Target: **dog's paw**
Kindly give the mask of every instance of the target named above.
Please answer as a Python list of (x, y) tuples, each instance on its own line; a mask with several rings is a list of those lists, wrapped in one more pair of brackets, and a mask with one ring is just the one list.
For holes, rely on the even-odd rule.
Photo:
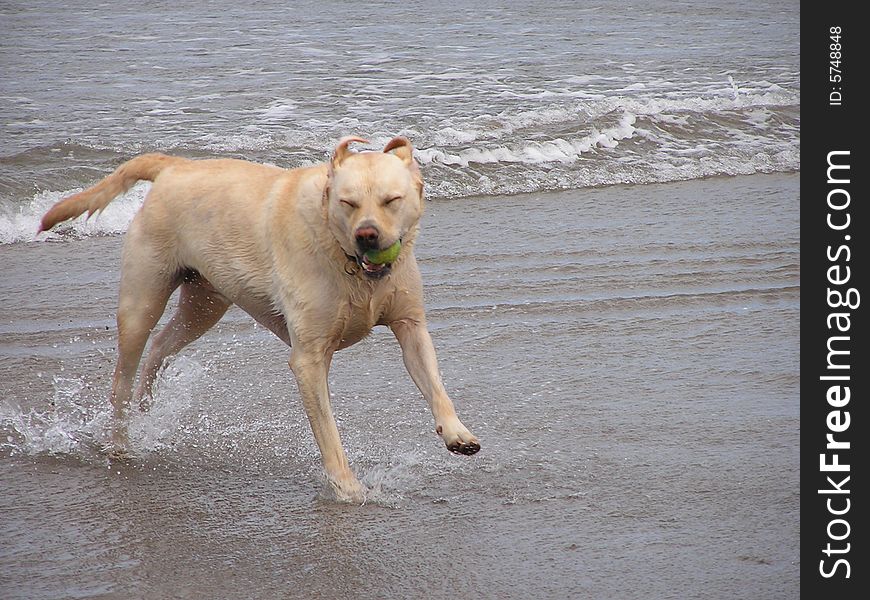
[(364, 485), (354, 476), (340, 478), (327, 475), (328, 484), (333, 496), (338, 502), (361, 505), (365, 504), (368, 497), (369, 489)]
[(477, 453), (480, 449), (479, 441), (473, 440), (471, 441), (458, 441), (447, 444), (447, 449), (452, 452), (457, 454), (470, 455)]
[(109, 443), (102, 445), (101, 450), (109, 459), (111, 461), (124, 462), (130, 460), (132, 457), (132, 453), (129, 447), (121, 446), (114, 443)]
[(480, 444), (477, 438), (465, 427), (458, 421), (450, 427), (445, 424), (438, 424), (436, 427), (436, 433), (442, 437), (448, 450), (453, 453), (465, 455), (472, 455), (476, 453), (480, 450)]
[(132, 451), (127, 430), (123, 424), (117, 424), (112, 427), (111, 440), (102, 445), (101, 450), (111, 461), (126, 461), (132, 458)]

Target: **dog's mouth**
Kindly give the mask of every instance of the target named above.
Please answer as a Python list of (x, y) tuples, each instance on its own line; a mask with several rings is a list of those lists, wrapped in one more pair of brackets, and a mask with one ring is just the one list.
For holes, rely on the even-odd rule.
[(386, 263), (380, 264), (372, 263), (365, 255), (355, 257), (357, 262), (365, 276), (374, 279), (379, 279), (390, 273), (392, 267), (392, 263)]
[(402, 238), (400, 238), (385, 248), (376, 247), (378, 246), (368, 248), (364, 245), (359, 249), (355, 255), (347, 255), (349, 259), (355, 261), (365, 277), (372, 279), (379, 279), (384, 277), (390, 273), (394, 264), (399, 257), (402, 247)]
[(400, 257), (402, 249), (402, 239), (401, 237), (385, 248), (367, 248), (363, 245), (353, 254), (344, 251), (348, 262), (345, 267), (345, 272), (351, 275), (362, 273), (364, 277), (371, 279), (380, 279), (390, 274), (394, 265)]

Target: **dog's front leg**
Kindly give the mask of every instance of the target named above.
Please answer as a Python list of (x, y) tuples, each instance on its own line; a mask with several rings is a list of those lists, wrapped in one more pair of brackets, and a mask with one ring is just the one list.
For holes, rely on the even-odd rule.
[(307, 351), (304, 347), (294, 345), (289, 362), (290, 367), (294, 374), (301, 394), (304, 408), (309, 419), (314, 436), (320, 450), (323, 464), (329, 481), (339, 499), (352, 502), (362, 502), (365, 498), (365, 489), (350, 469), (347, 457), (343, 449), (329, 399), (328, 380), (328, 372), (332, 357), (332, 353)]
[(440, 435), (451, 452), (469, 455), (474, 454), (480, 450), (479, 441), (462, 423), (456, 415), (454, 406), (443, 385), (438, 367), (433, 343), (424, 321), (413, 319), (400, 319), (389, 324), (402, 349), (404, 363), (410, 375), (428, 403), (435, 420), (436, 432)]

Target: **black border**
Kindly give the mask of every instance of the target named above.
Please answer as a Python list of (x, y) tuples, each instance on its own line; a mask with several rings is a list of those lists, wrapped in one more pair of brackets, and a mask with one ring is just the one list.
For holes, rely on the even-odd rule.
[[(868, 28), (866, 19), (858, 15), (858, 3), (804, 3), (801, 24), (801, 287), (801, 591), (807, 598), (849, 599), (866, 597), (869, 537), (866, 530), (867, 495), (858, 490), (867, 487), (866, 465), (867, 445), (862, 443), (868, 431), (866, 403), (870, 397), (867, 384), (870, 368), (866, 361), (867, 336), (866, 314), (870, 307), (870, 291), (866, 287), (868, 264), (865, 238), (869, 230), (867, 211), (867, 181), (870, 177), (866, 146), (870, 142), (863, 132), (870, 107), (866, 67)], [(848, 335), (848, 371), (851, 400), (843, 409), (850, 412), (850, 427), (835, 438), (851, 442), (850, 450), (840, 451), (839, 461), (850, 465), (849, 473), (821, 473), (819, 455), (826, 451), (827, 415), (832, 409), (825, 396), (831, 382), (819, 379), (828, 373), (828, 337), (835, 335)], [(829, 558), (822, 552), (828, 542), (827, 527), (832, 518), (824, 502), (832, 496), (818, 493), (820, 489), (831, 487), (825, 479), (829, 475), (839, 482), (844, 474), (849, 476), (850, 511), (842, 517), (849, 522), (849, 537), (837, 544), (851, 543), (849, 553)], [(851, 267), (851, 279), (839, 289), (856, 288), (862, 295), (857, 309), (832, 309), (827, 301), (828, 279), (828, 269), (835, 264)], [(828, 193), (833, 189), (846, 187), (849, 195), (850, 228), (837, 232), (828, 227)], [(849, 151), (848, 158), (840, 154), (837, 159), (849, 163), (850, 182), (846, 185), (828, 184), (828, 156), (831, 151)], [(842, 27), (841, 82), (831, 82), (830, 57), (831, 27)], [(851, 326), (848, 333), (829, 332), (827, 318), (830, 312), (849, 311)], [(829, 572), (838, 556), (850, 563), (850, 578), (844, 578), (845, 566), (840, 564), (832, 578), (824, 578), (819, 571), (822, 558)], [(828, 245), (836, 257), (836, 248), (848, 243), (851, 256), (842, 251), (838, 261), (828, 260)], [(841, 105), (831, 105), (831, 91), (842, 93)], [(834, 507), (841, 507), (845, 495), (837, 495)], [(834, 530), (835, 534), (846, 529), (839, 523)]]

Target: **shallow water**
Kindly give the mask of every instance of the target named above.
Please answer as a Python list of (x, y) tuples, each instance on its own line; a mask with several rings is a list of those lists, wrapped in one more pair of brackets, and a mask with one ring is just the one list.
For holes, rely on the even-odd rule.
[(0, 482), (0, 589), (4, 598), (137, 597), (347, 598), (464, 595), (498, 598), (738, 598), (795, 598), (798, 594), (799, 285), (798, 176), (775, 174), (508, 196), (443, 199), (429, 203), (417, 252), (424, 278), (429, 319), (446, 385), (464, 422), (481, 438), (482, 451), (472, 458), (450, 455), (433, 431), (431, 416), (402, 366), (398, 345), (384, 328), (336, 357), (330, 378), (334, 407), (351, 463), (373, 492), (364, 507), (334, 502), (325, 490), (316, 451), (280, 341), (235, 309), (211, 332), (170, 364), (161, 379), (154, 411), (133, 421), (135, 456), (129, 463), (110, 463), (101, 452), (115, 342), (114, 320), (121, 236), (0, 246)]

